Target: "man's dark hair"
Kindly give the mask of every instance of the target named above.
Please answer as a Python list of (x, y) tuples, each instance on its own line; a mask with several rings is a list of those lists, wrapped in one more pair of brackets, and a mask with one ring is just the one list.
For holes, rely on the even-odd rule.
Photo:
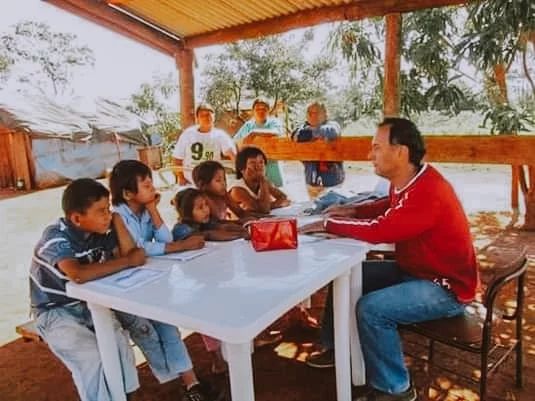
[(409, 151), (409, 161), (418, 168), (426, 152), (424, 141), (420, 132), (414, 123), (407, 119), (390, 117), (384, 119), (379, 125), (379, 127), (386, 126), (390, 127), (389, 143), (395, 145), (403, 145), (408, 147)]
[(123, 191), (127, 190), (133, 193), (138, 193), (138, 177), (143, 180), (147, 177), (152, 178), (152, 173), (149, 167), (143, 163), (137, 160), (123, 160), (114, 165), (109, 178), (109, 185), (112, 197), (112, 204), (116, 206), (126, 202), (123, 195)]
[(260, 155), (263, 157), (265, 163), (267, 163), (267, 159), (266, 156), (262, 150), (256, 147), (248, 146), (241, 149), (238, 153), (236, 157), (235, 164), (236, 175), (237, 179), (242, 179), (243, 175), (241, 171), (245, 169), (247, 162), (247, 160), (251, 158), (255, 158)]
[(192, 214), (195, 200), (198, 197), (204, 195), (203, 192), (195, 188), (186, 188), (186, 189), (179, 191), (175, 196), (172, 203), (179, 216), (181, 222), (186, 223), (194, 223)]
[(221, 170), (224, 171), (223, 165), (217, 161), (209, 160), (210, 161), (205, 161), (196, 166), (195, 167), (192, 172), (192, 176), (195, 186), (200, 189), (209, 184), (213, 179), (217, 171)]
[(106, 187), (94, 179), (88, 178), (81, 178), (73, 181), (67, 186), (62, 195), (62, 206), (65, 216), (68, 216), (72, 213), (76, 212), (84, 214), (94, 203), (104, 198), (109, 198), (110, 193)]

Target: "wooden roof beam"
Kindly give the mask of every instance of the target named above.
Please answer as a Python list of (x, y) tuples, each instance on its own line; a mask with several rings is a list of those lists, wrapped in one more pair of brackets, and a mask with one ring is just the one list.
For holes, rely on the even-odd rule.
[(114, 31), (135, 41), (146, 45), (158, 51), (170, 56), (175, 56), (178, 50), (183, 47), (183, 42), (177, 40), (115, 9), (109, 6), (104, 2), (89, 0), (42, 0), (48, 3), (106, 28)]
[(185, 38), (185, 47), (194, 48), (208, 46), (281, 33), (294, 29), (307, 27), (323, 23), (345, 20), (357, 20), (382, 16), (393, 13), (403, 13), (421, 9), (464, 4), (471, 0), (387, 0), (383, 1), (369, 0), (360, 0), (347, 5), (325, 7), (308, 10), (288, 15), (245, 24)]

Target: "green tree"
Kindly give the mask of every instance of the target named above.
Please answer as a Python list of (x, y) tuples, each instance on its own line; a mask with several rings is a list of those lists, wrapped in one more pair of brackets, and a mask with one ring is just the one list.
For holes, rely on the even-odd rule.
[[(403, 15), (402, 42), (401, 54), (402, 60), (402, 68), (400, 73), (401, 107), (402, 114), (410, 116), (430, 109), (440, 111), (447, 114), (456, 114), (462, 110), (474, 106), (474, 95), (468, 91), (462, 80), (466, 77), (459, 70), (459, 61), (455, 52), (455, 41), (451, 39), (459, 36), (457, 27), (461, 18), (457, 8), (439, 8), (424, 10)], [(337, 25), (330, 35), (330, 46), (332, 51), (339, 52), (351, 68), (353, 77), (358, 82), (366, 81), (376, 87), (368, 93), (374, 93), (375, 97), (369, 99), (369, 105), (363, 105), (367, 113), (377, 113), (370, 106), (382, 104), (384, 71), (382, 54), (379, 48), (384, 46), (384, 19), (374, 19), (364, 21), (344, 22)]]
[[(44, 92), (51, 90), (55, 95), (63, 92), (67, 87), (75, 71), (81, 68), (94, 65), (94, 57), (93, 52), (89, 47), (77, 44), (77, 37), (73, 34), (53, 31), (47, 24), (30, 21), (24, 21), (16, 24), (8, 31), (0, 36), (0, 71), (10, 72), (10, 76), (15, 78), (21, 83), (34, 85)], [(17, 74), (14, 68), (7, 68), (12, 64), (17, 66)]]
[[(528, 67), (527, 54), (529, 43), (535, 44), (535, 2), (531, 0), (489, 0), (475, 2), (467, 6), (468, 14), (467, 30), (458, 46), (459, 52), (467, 55), (472, 62), (486, 75), (487, 103), (487, 110), (483, 124), (489, 122), (491, 126), (491, 132), (502, 134), (516, 134), (521, 130), (525, 130), (529, 124), (534, 125), (533, 118), (533, 110), (523, 110), (510, 103), (508, 94), (506, 77), (513, 63), (520, 58), (525, 74), (535, 96), (535, 86)], [(520, 185), (524, 198), (526, 209), (524, 229), (535, 230), (535, 166), (513, 166), (519, 177), (519, 183), (513, 182), (513, 186)]]
[(147, 145), (152, 145), (152, 138), (156, 134), (161, 137), (165, 162), (169, 161), (172, 148), (176, 140), (181, 127), (180, 120), (180, 114), (169, 107), (168, 102), (174, 96), (177, 91), (177, 83), (175, 78), (170, 74), (163, 76), (156, 76), (153, 82), (149, 83), (142, 83), (137, 91), (130, 96), (129, 103), (126, 108), (130, 111), (138, 115), (151, 124), (144, 128), (144, 133)]
[(308, 32), (299, 43), (292, 43), (281, 36), (272, 36), (254, 40), (240, 41), (226, 45), (221, 54), (207, 59), (207, 66), (203, 72), (204, 80), (202, 88), (203, 97), (216, 108), (217, 113), (229, 108), (239, 115), (239, 105), (245, 94), (252, 96), (263, 95), (273, 100), (275, 105), (278, 100), (284, 102), (291, 112), (296, 105), (308, 101), (313, 98), (324, 97), (330, 86), (327, 74), (334, 66), (334, 61), (324, 56), (319, 56), (311, 60), (304, 60), (303, 51), (311, 43), (312, 35)]

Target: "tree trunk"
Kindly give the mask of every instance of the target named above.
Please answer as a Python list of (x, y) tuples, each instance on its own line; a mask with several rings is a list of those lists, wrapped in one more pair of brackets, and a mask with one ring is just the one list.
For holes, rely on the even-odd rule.
[(523, 194), (526, 212), (525, 215), (524, 224), (522, 228), (524, 230), (535, 231), (535, 166), (527, 166), (528, 173), (528, 177), (526, 177), (524, 166), (522, 166), (519, 172), (520, 184)]
[(503, 104), (508, 102), (508, 98), (506, 78), (506, 66), (503, 64), (499, 64), (494, 67), (494, 76), (496, 84), (499, 89), (499, 93), (497, 102)]
[[(518, 204), (515, 205), (515, 190), (519, 184), (522, 191), (526, 211), (524, 222), (522, 229), (527, 230), (535, 230), (535, 166), (527, 166), (522, 165), (518, 166), (512, 166), (512, 205), (514, 209)], [(508, 98), (506, 78), (506, 68), (503, 64), (494, 65), (494, 77), (496, 84), (499, 89), (498, 97), (497, 101), (503, 104), (508, 102)], [(529, 171), (526, 177), (525, 168)]]

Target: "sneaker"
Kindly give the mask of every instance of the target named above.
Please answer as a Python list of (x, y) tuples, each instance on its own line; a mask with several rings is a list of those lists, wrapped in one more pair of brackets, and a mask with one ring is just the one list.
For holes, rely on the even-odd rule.
[(182, 401), (208, 401), (208, 400), (203, 393), (202, 389), (200, 384), (195, 384), (190, 388), (185, 391), (183, 396)]
[(318, 368), (331, 368), (335, 366), (335, 362), (334, 351), (333, 349), (328, 349), (326, 350), (314, 352), (308, 356), (306, 360), (306, 364), (311, 367)]
[(374, 391), (373, 387), (370, 386), (366, 384), (362, 385), (356, 386), (352, 386), (352, 396), (354, 400), (358, 400), (360, 396), (360, 398), (367, 396)]
[(206, 382), (202, 382), (194, 385), (188, 390), (185, 391), (183, 396), (182, 401), (222, 401), (226, 399), (226, 395), (227, 393), (225, 388), (220, 386), (215, 387)]
[(375, 389), (372, 390), (366, 394), (357, 397), (352, 400), (355, 401), (418, 401), (418, 396), (416, 390), (412, 384), (411, 384), (410, 388), (404, 392), (396, 394), (385, 393)]

